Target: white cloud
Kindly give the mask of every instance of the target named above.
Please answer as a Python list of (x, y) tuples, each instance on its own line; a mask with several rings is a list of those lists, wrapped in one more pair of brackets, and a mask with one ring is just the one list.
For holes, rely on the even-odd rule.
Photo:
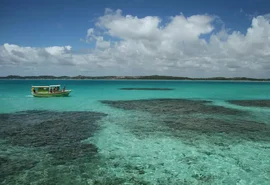
[(49, 54), (54, 55), (62, 55), (66, 53), (66, 51), (70, 51), (71, 50), (71, 46), (66, 46), (62, 47), (56, 46), (52, 46), (54, 47), (49, 47), (45, 48), (45, 52), (46, 50)]
[[(46, 66), (53, 71), (57, 66), (61, 66), (60, 72), (66, 75), (75, 75), (79, 74), (90, 75), (150, 75), (155, 74), (185, 76), (201, 77), (212, 76), (237, 76), (260, 77), (270, 77), (270, 30), (269, 15), (253, 17), (251, 25), (247, 30), (246, 34), (236, 31), (229, 33), (226, 29), (216, 30), (215, 26), (216, 16), (204, 15), (194, 15), (186, 18), (183, 14), (170, 17), (169, 21), (164, 21), (162, 18), (154, 16), (140, 17), (129, 15), (123, 15), (121, 10), (114, 11), (106, 8), (104, 16), (99, 17), (94, 27), (86, 30), (86, 42), (94, 42), (96, 47), (84, 53), (77, 53), (72, 50), (71, 46), (55, 46), (44, 48), (22, 47), (10, 44), (5, 44), (0, 47), (0, 65), (5, 67), (6, 71), (9, 69), (14, 71), (14, 66), (28, 66), (36, 72), (43, 70), (42, 66)], [(206, 41), (203, 36), (209, 34), (210, 39)], [(31, 74), (31, 69), (27, 71)], [(1, 74), (7, 72), (1, 71)], [(34, 64), (35, 68), (31, 68)]]
[(87, 37), (91, 37), (93, 35), (94, 31), (94, 29), (93, 28), (89, 28), (87, 31)]
[(144, 39), (148, 40), (157, 39), (159, 38), (159, 31), (158, 26), (161, 20), (157, 17), (148, 16), (140, 19), (138, 17), (134, 16), (134, 17), (130, 15), (124, 16), (121, 15), (122, 11), (117, 9), (116, 13), (109, 9), (106, 9), (105, 14), (104, 16), (100, 17), (98, 22), (96, 24), (98, 27), (103, 28), (107, 30), (109, 35), (123, 39)]
[(104, 41), (103, 37), (101, 36), (100, 36), (96, 38), (96, 47), (99, 48), (109, 48), (110, 46), (110, 42), (108, 41)]

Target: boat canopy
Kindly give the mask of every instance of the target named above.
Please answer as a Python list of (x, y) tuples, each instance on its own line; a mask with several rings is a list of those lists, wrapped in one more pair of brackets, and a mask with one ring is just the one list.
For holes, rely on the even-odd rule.
[(48, 85), (51, 87), (60, 87), (62, 85)]
[(60, 87), (62, 85), (50, 85), (48, 86), (32, 86), (32, 88), (43, 88), (56, 87)]
[(49, 86), (32, 86), (32, 88), (49, 88)]

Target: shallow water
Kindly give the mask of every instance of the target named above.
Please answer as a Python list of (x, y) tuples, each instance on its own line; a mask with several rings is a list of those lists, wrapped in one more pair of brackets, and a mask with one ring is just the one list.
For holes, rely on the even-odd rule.
[[(264, 82), (241, 82), (191, 81), (181, 81), (93, 80), (1, 80), (0, 85), (0, 181), (4, 184), (270, 184), (270, 83)], [(30, 93), (31, 85), (47, 85), (50, 84), (61, 84), (72, 90), (70, 97), (56, 98), (33, 98)]]

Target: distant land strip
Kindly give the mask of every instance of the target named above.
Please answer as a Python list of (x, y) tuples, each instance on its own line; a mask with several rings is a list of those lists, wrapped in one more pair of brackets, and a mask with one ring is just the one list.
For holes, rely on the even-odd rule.
[(243, 81), (270, 81), (270, 78), (266, 79), (258, 78), (236, 77), (228, 78), (224, 77), (220, 77), (200, 78), (191, 78), (187, 77), (171, 76), (149, 75), (151, 76), (84, 76), (80, 75), (76, 76), (52, 76), (48, 75), (36, 76), (24, 76), (14, 75), (11, 75), (7, 76), (0, 76), (0, 79), (49, 79), (76, 79), (86, 79), (84, 80), (91, 79), (99, 79), (116, 80), (120, 79), (133, 80), (224, 80)]

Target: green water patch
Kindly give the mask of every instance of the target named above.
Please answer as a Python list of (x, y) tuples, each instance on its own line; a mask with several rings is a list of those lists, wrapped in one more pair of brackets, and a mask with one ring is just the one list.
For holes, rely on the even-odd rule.
[[(31, 110), (29, 111), (25, 111), (6, 114), (0, 114), (0, 137), (1, 143), (0, 160), (1, 164), (0, 169), (0, 181), (6, 184), (11, 184), (22, 175), (26, 175), (27, 171), (33, 168), (43, 174), (45, 169), (55, 170), (54, 167), (61, 166), (68, 166), (85, 162), (96, 161), (98, 150), (96, 146), (90, 143), (83, 143), (81, 141), (90, 137), (101, 128), (97, 122), (108, 115), (99, 112), (77, 111), (68, 111), (64, 112), (44, 111)], [(56, 182), (61, 179), (60, 177), (56, 178), (54, 174)], [(27, 183), (22, 181), (21, 184)], [(34, 152), (36, 155), (32, 156)], [(41, 175), (35, 174), (37, 176)], [(48, 184), (48, 182), (43, 183)]]
[(170, 128), (175, 135), (184, 139), (189, 142), (192, 140), (191, 136), (196, 136), (201, 134), (208, 135), (212, 135), (222, 133), (228, 140), (226, 141), (233, 141), (229, 137), (239, 138), (239, 140), (264, 141), (270, 141), (270, 125), (254, 121), (249, 121), (250, 114), (249, 112), (225, 107), (212, 105), (210, 101), (198, 100), (176, 99), (150, 99), (146, 100), (118, 101), (103, 101), (101, 102), (113, 107), (125, 110), (133, 110), (150, 113), (154, 119), (159, 120), (160, 123)]
[(270, 109), (270, 100), (228, 100), (227, 102), (238, 105), (242, 106), (257, 107), (269, 107)]
[(164, 91), (167, 90), (165, 91), (175, 90), (171, 88), (120, 88), (120, 90), (143, 90), (147, 91), (145, 90), (156, 91)]

